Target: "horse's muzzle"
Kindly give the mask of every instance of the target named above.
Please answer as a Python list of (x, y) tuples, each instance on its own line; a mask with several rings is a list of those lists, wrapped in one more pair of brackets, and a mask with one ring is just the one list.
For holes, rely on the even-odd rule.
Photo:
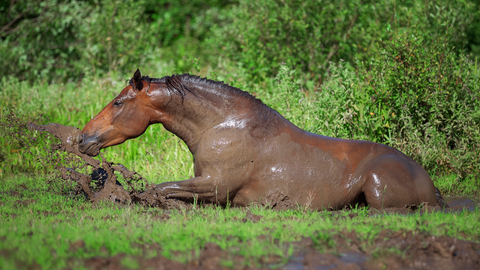
[(80, 152), (86, 154), (90, 156), (96, 156), (99, 154), (101, 146), (99, 142), (98, 136), (92, 135), (93, 136), (89, 136), (87, 135), (82, 133), (81, 135), (80, 133), (78, 140), (79, 144), (78, 148)]

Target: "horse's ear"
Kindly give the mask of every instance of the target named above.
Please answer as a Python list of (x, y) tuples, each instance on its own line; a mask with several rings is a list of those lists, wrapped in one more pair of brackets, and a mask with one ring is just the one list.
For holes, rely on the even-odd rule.
[(139, 69), (137, 69), (133, 76), (132, 81), (133, 79), (133, 84), (135, 89), (139, 91), (142, 90), (143, 86), (143, 84), (141, 80), (141, 73)]

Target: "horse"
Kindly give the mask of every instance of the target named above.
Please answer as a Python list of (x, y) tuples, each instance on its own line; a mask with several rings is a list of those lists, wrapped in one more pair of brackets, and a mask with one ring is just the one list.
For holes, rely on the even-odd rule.
[(281, 209), (306, 206), (316, 210), (326, 209), (331, 210), (342, 209), (360, 205), (378, 209), (397, 207), (428, 205), (447, 206), (426, 170), (412, 159), (396, 149), (377, 143), (328, 137), (304, 131), (289, 121), (280, 114), (249, 93), (223, 83), (188, 74), (152, 78), (142, 75), (138, 69), (125, 88), (83, 128), (78, 139), (80, 152), (93, 156), (98, 155), (101, 149), (120, 144), (143, 134), (150, 125), (160, 123), (168, 130), (185, 142), (193, 156), (194, 177), (187, 180), (160, 183), (153, 188), (156, 195), (182, 201), (190, 201), (194, 198), (201, 202), (242, 207), (258, 203), (267, 207)]

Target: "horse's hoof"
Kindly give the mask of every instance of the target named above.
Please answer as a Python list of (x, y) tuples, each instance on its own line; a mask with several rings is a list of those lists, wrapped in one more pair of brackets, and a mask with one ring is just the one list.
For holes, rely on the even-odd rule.
[[(109, 176), (107, 172), (102, 168), (96, 168), (98, 169), (94, 169), (90, 175), (90, 176), (96, 185), (103, 188), (105, 186), (106, 180), (107, 180)], [(116, 185), (121, 186), (122, 186), (121, 184), (117, 179), (116, 181)]]

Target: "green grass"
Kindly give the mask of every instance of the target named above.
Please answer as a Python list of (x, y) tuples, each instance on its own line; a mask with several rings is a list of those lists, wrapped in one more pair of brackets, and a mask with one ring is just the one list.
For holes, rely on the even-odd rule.
[[(62, 269), (68, 267), (80, 267), (82, 259), (98, 256), (113, 256), (120, 253), (128, 255), (121, 264), (134, 269), (137, 264), (135, 258), (162, 255), (170, 259), (185, 262), (195, 258), (206, 243), (212, 242), (217, 244), (231, 255), (240, 255), (245, 257), (245, 264), (259, 266), (268, 256), (279, 256), (285, 263), (292, 254), (293, 249), (281, 244), (299, 240), (303, 237), (311, 237), (317, 249), (328, 252), (335, 252), (335, 243), (333, 235), (355, 230), (365, 250), (371, 244), (380, 231), (385, 229), (427, 232), (437, 236), (444, 235), (480, 242), (480, 209), (453, 214), (435, 213), (404, 216), (394, 214), (370, 216), (366, 209), (361, 209), (336, 213), (311, 211), (302, 209), (283, 211), (275, 211), (254, 207), (248, 209), (236, 208), (196, 207), (190, 210), (170, 211), (166, 212), (156, 209), (148, 209), (135, 205), (128, 206), (103, 203), (96, 205), (79, 198), (63, 195), (48, 188), (42, 178), (17, 177), (2, 179), (0, 186), (0, 269), (29, 268), (34, 262), (44, 269)], [(247, 211), (262, 216), (261, 220), (255, 223), (249, 220), (242, 220), (247, 215)], [(85, 246), (77, 249), (71, 247), (79, 240), (84, 240)], [(148, 248), (155, 244), (159, 244), (161, 248)], [(28, 205), (19, 203), (26, 200), (31, 200)], [(353, 213), (358, 214), (351, 219), (348, 215)], [(165, 214), (171, 218), (164, 219)]]

